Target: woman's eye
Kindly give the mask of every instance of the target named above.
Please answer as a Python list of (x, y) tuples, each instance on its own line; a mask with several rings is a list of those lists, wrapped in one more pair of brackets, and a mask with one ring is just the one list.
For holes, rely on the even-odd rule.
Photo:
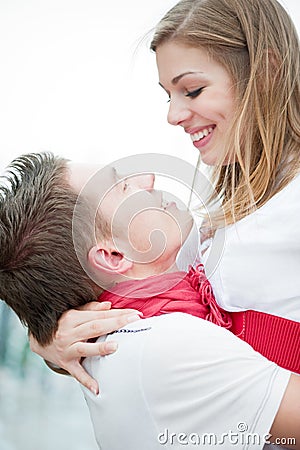
[(195, 98), (199, 95), (200, 95), (203, 89), (202, 87), (200, 88), (199, 88), (195, 90), (191, 91), (187, 91), (186, 96), (187, 97), (191, 98)]

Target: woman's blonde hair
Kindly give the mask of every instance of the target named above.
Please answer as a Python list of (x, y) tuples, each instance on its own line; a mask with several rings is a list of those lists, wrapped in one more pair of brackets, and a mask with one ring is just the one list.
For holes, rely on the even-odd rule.
[[(157, 47), (170, 40), (182, 44), (207, 50), (214, 59), (225, 67), (231, 76), (236, 89), (237, 101), (236, 113), (228, 140), (227, 152), (212, 170), (212, 178), (215, 189), (212, 200), (221, 197), (223, 213), (227, 224), (237, 221), (264, 204), (291, 181), (299, 171), (300, 161), (299, 155), (300, 143), (300, 48), (296, 30), (288, 14), (276, 0), (181, 0), (165, 15), (156, 28), (151, 44), (151, 50), (156, 51)], [(220, 214), (215, 217), (216, 226), (220, 225)], [(226, 164), (226, 159), (233, 163)]]

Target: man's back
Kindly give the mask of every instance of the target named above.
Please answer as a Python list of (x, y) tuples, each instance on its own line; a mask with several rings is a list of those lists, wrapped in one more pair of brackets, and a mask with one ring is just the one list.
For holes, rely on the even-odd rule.
[(164, 448), (176, 449), (200, 447), (207, 448), (262, 449), (264, 444), (264, 437), (269, 432), (291, 374), (265, 359), (244, 342), (238, 339), (226, 330), (211, 323), (186, 314), (174, 313), (135, 322), (105, 338), (119, 342), (118, 351), (113, 355), (85, 359), (84, 365), (99, 382), (101, 392), (97, 398), (85, 389), (85, 394), (90, 411), (98, 444), (102, 450), (152, 450)]

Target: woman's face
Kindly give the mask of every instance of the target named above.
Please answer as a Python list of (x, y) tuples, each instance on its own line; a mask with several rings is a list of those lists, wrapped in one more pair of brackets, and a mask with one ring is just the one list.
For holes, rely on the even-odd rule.
[(190, 136), (194, 145), (200, 152), (202, 161), (209, 165), (215, 165), (220, 157), (224, 155), (227, 136), (232, 120), (235, 109), (235, 100), (233, 83), (229, 74), (222, 65), (213, 60), (205, 50), (176, 43), (170, 41), (159, 46), (156, 51), (157, 64), (159, 75), (159, 83), (168, 94), (170, 103), (168, 115), (168, 122), (173, 125), (181, 125)]

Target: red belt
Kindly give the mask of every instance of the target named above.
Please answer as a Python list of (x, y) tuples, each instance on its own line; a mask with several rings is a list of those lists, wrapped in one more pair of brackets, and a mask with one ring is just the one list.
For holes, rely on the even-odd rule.
[(248, 343), (257, 351), (280, 366), (290, 371), (300, 374), (300, 323), (291, 320), (265, 313), (249, 310), (248, 311), (236, 312), (231, 312), (232, 324), (231, 331), (240, 338)]

